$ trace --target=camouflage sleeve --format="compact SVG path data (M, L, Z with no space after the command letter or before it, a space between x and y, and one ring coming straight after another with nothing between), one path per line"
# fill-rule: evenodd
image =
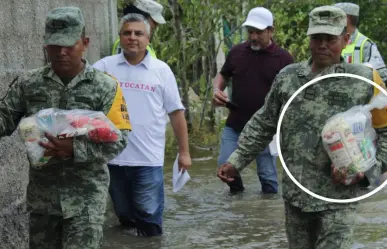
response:
M84 136L75 137L73 141L74 153L74 162L82 162L97 161L105 163L113 159L121 153L125 148L127 144L128 134L131 128L129 122L129 120L126 108L126 103L124 102L125 108L121 109L117 109L113 108L116 104L117 99L124 101L122 96L117 96L119 92L122 94L121 87L117 84L106 84L106 88L104 88L104 92L101 93L102 99L102 107L101 111L108 117L112 115L112 110L116 116L124 117L128 123L124 124L118 124L118 122L112 121L120 131L119 138L118 142L108 143L101 143L97 144L90 141Z
M375 129L378 135L377 148L377 152L376 156L378 161L382 164L380 165L381 169L381 173L383 173L387 172L387 126L382 128L377 128Z
M377 152L377 158L378 160L381 164L381 173L385 173L387 170L387 118L386 114L387 108L383 108L385 109L376 109L372 111L372 122L378 135ZM373 81L385 89L386 89L386 86L379 75L377 71L373 70ZM374 87L374 96L380 93L380 90Z
M20 87L19 78L15 78L8 89L6 94L0 101L0 137L7 135L7 136L11 135L18 125L22 117L24 116L25 108L24 98L22 98L22 88Z
M364 62L368 62L372 65L373 69L377 70L380 75L382 79L386 84L387 80L387 68L381 55L375 43L369 41L364 44L363 53L363 60Z
M369 169L368 171L364 172L366 178L365 181L361 182L361 186L362 185L366 187L370 185L372 186L376 186L380 177L383 173L387 172L387 127L375 128L378 137L376 147L377 147L376 156L376 165Z
M271 89L267 96L266 95L264 106L253 115L244 128L238 140L238 147L231 155L227 161L239 171L241 171L253 161L255 157L265 149L272 140L274 135L276 132L277 123L279 118L282 104L280 97L280 92L281 79L284 75L281 71L275 79Z
M382 174L387 171L387 116L385 115L387 108L385 108L380 110L379 109L375 109L371 111L372 115L372 123L374 127L378 137L377 142L377 151L376 156L377 160L377 164L365 173L365 175L368 181L365 185L376 185L381 173ZM386 88L382 80L377 71L373 70L373 81L384 88ZM380 93L379 89L373 87L372 95L370 98Z
M378 72L382 78L383 82L386 82L387 84L387 67L382 68L376 70L378 71Z

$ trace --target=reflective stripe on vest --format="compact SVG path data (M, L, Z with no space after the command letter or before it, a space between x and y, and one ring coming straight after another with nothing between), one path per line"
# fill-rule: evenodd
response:
M112 50L112 55L115 55L120 53L121 52L120 43L120 39L117 39L114 44Z
M342 55L347 63L350 63L355 64L353 63L359 64L363 62L363 51L364 45L366 41L370 40L370 39L359 32L358 33L355 40L355 41L350 44L347 45L345 49L343 49L342 54Z

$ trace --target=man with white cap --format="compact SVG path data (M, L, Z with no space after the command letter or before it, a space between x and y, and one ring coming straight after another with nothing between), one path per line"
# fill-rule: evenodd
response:
M153 34L155 30L159 24L165 24L166 22L162 14L163 10L163 6L155 1L153 0L136 0L132 3L127 5L123 10L123 14L124 16L130 13L134 13L141 14L147 18L150 24L151 28L151 34L150 41L152 38ZM112 55L121 53L120 41L119 37L114 44L112 51ZM153 58L157 58L156 54L150 43L147 45L147 50Z
M230 113L227 119L225 128L222 133L218 165L222 165L237 147L238 139L244 127L253 114L263 106L264 100L271 87L272 81L281 69L287 65L293 63L293 58L287 51L281 48L272 40L273 32L273 16L270 11L262 7L257 7L250 11L246 20L243 25L247 31L248 41L237 45L231 49L221 70L215 79L213 85L214 89L213 102L215 106L224 107L229 107ZM262 187L262 193L278 193L278 188L276 166L276 158L271 156L268 146L265 151L256 157L257 171ZM236 106L231 109L229 100L223 92L226 86L226 82L232 78L232 100ZM230 191L234 192L243 191L244 187L241 178L238 174L238 178L235 182L229 183Z
M378 49L376 44L367 37L358 31L357 27L359 20L359 6L353 3L343 2L333 5L340 8L346 13L347 17L347 31L350 35L350 39L345 49L343 49L342 54L345 60L349 63L362 63L368 66L371 65L373 69L377 70L384 82L387 82L387 69L383 59Z

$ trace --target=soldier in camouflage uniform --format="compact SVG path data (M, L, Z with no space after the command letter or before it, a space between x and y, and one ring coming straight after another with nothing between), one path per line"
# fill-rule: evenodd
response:
M356 197L360 187L374 184L378 176L387 170L387 118L384 110L373 110L373 124L379 136L377 157L378 163L367 172L358 174L356 179L347 185L337 169L331 166L329 158L322 145L321 132L327 119L333 115L347 110L354 106L367 104L374 95L378 93L375 87L363 81L352 78L342 77L335 77L323 80L305 89L292 101L284 116L281 128L281 146L283 157L289 170L299 183L311 191L322 196L338 199L344 199ZM311 58L307 61L290 65L284 68L277 76L262 108L255 113L244 129L239 140L238 149L229 157L228 162L219 169L218 176L223 182L231 182L236 174L244 169L269 143L276 132L277 124L281 111L293 94L304 84L319 76L335 73L349 73L365 77L384 86L378 73L370 68L360 64L349 64L344 62L341 52L350 36L346 32L346 16L342 10L333 6L324 6L313 9L310 14L308 34L310 39ZM286 221L286 230L290 249L328 249L351 248L353 229L356 219L355 214L357 203L346 204L330 203L319 200L305 193L284 173L283 182L283 196L285 205Z
M60 248L73 249L98 249L102 243L104 215L108 194L109 176L106 163L118 155L126 146L128 133L131 128L126 110L126 104L119 84L111 77L94 69L82 56L89 42L84 33L85 29L85 23L80 9L73 7L53 9L47 17L45 31L44 43L51 63L44 67L27 72L14 80L5 96L0 103L0 136L11 135L17 127L21 118L32 115L43 109L49 108L72 109L84 109L103 112L121 131L119 141L112 143L92 143L83 136L60 140L46 133L49 142L39 144L46 149L46 155L55 157L40 170L30 167L30 177L27 192L27 202L30 213L30 249L56 249Z

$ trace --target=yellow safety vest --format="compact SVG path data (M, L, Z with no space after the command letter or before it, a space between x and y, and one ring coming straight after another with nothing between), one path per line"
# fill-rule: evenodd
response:
M342 55L347 63L354 64L359 64L363 63L363 52L364 44L370 39L359 32L358 33L354 41L352 41L350 45L349 43L344 50L343 48Z
M118 54L121 53L120 40L121 39L117 39L113 46L112 51L112 55ZM147 47L147 50L152 57L157 58L156 54L154 50L151 46L150 43Z
M387 108L382 108L384 109L375 109L371 111L372 117L372 121L374 129L375 128L383 128L387 127L387 117L386 112L387 114ZM376 70L373 70L373 81L379 85L383 88L387 90L386 87L379 74ZM380 93L380 90L378 88L374 87L374 96L375 96Z

